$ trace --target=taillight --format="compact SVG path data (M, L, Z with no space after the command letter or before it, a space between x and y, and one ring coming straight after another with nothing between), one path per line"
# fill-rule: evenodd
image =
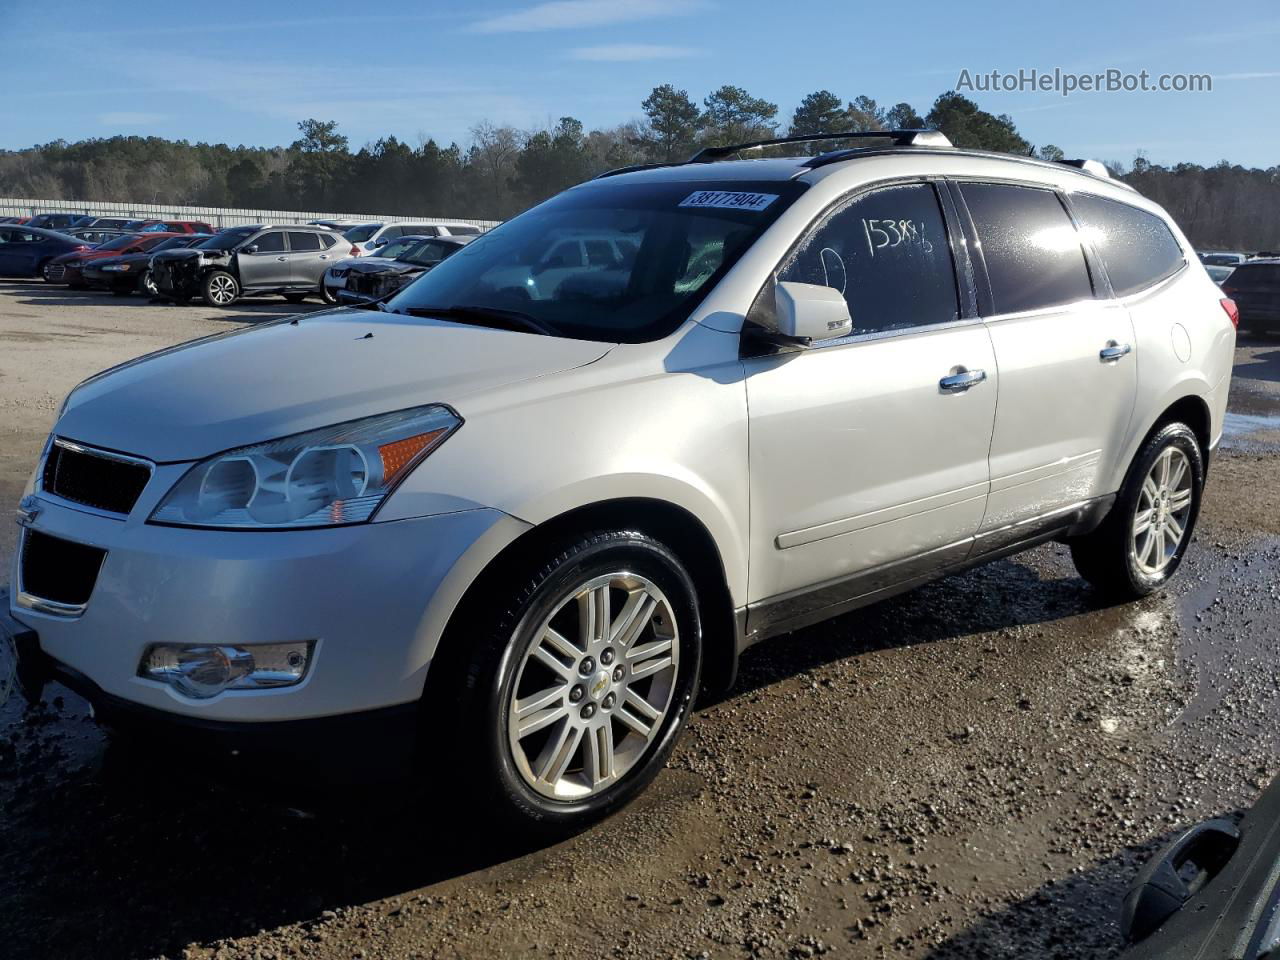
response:
M350 249L348 255L350 257L356 257L360 256L361 252L358 246L353 245Z
M1229 298L1223 298L1220 302L1224 310L1235 328L1239 327L1239 310L1235 301Z

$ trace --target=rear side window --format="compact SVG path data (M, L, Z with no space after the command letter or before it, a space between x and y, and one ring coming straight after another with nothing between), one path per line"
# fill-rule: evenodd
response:
M1124 296L1146 288L1176 273L1185 264L1185 257L1176 239L1162 218L1124 203L1087 195L1072 195L1071 204L1085 232L1102 258L1116 296Z
M955 321L959 315L956 276L941 209L934 188L926 183L882 188L857 197L827 216L802 242L776 279L829 286L842 291L848 303L855 335Z
M322 249L320 238L318 234L307 232L296 232L290 231L288 235L291 250L297 252L316 251Z
M1228 285L1233 289L1268 289L1280 291L1280 264L1250 264L1246 263L1235 268L1228 281Z
M971 214L986 263L995 314L1015 313L1064 305L1094 296L1089 273L1078 233L1056 194L1048 190L1008 185L964 183L961 191Z
M480 228L472 225L453 225L448 228L451 235L478 235L480 232Z

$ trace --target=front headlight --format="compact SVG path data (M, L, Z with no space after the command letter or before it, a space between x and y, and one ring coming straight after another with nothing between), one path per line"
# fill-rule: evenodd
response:
M116 264L114 265L106 265L101 269L105 272L128 272L131 268L131 264Z
M168 525L246 529L323 527L368 521L394 487L463 423L460 417L444 405L430 405L362 419L230 451L196 465L177 483L152 514L149 522Z

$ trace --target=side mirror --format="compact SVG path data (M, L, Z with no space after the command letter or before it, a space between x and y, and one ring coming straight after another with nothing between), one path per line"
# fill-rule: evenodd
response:
M1211 820L1185 831L1166 846L1142 869L1124 898L1121 911L1121 932L1127 942L1136 943L1147 938L1176 913L1223 870L1240 844L1240 831L1232 821Z
M258 252L259 248L257 244L252 244L241 248L240 252L248 254L254 254Z
M845 296L837 289L821 285L785 281L776 283L775 298L776 315L779 334L803 343L816 342L847 336L852 330L851 316Z

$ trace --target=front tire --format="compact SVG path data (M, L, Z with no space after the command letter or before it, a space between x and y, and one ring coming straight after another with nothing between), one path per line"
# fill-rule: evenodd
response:
M202 286L203 297L209 305L221 308L230 307L240 297L240 287L234 276L222 270L216 270L210 272L204 279Z
M436 689L459 690L452 715L460 760L480 789L476 792L502 820L523 830L561 831L580 827L621 807L642 790L663 767L686 720L700 684L702 652L697 602L691 578L671 549L642 533L606 530L571 539L546 552L542 561L484 584L489 613L476 612L454 643L470 644L457 666L457 676ZM493 595L494 589L511 590L505 603ZM426 731L427 750L440 739Z
M337 296L329 286L325 284L321 284L320 291L320 295L322 300L325 304L332 305L337 303Z
M1179 568L1193 535L1201 503L1205 477L1204 458L1195 434L1186 424L1176 422L1164 425L1145 442L1133 461L1120 492L1108 516L1094 532L1070 540L1073 561L1080 575L1101 591L1118 599L1137 599L1162 588Z

